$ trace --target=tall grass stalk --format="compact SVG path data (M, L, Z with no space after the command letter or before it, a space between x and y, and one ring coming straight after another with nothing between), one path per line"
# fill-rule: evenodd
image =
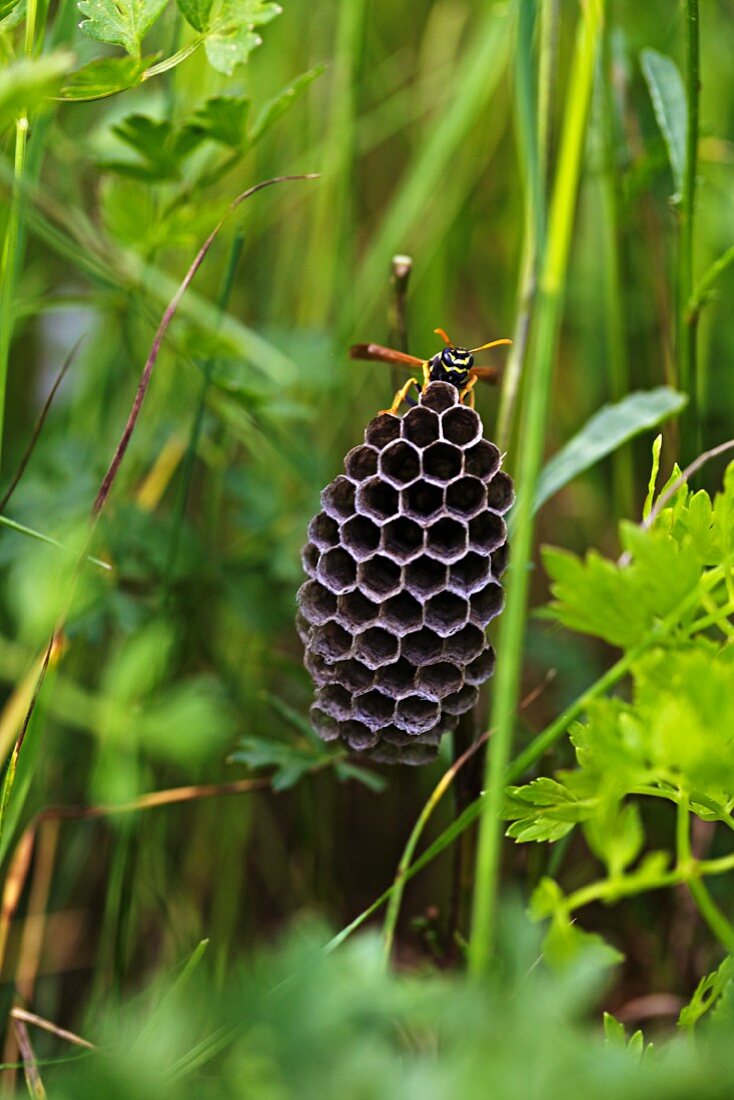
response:
M13 327L13 307L23 239L21 228L23 192L29 125L28 110L23 110L16 121L12 180L10 201L0 264L0 469L2 464L6 395L10 346ZM28 0L24 42L24 56L29 59L33 57L38 9L37 0Z
M700 426L698 415L703 382L698 376L696 353L697 325L691 322L689 303L693 289L693 259L696 183L698 159L700 78L699 39L699 11L698 0L685 0L686 54L685 73L687 104L686 153L680 209L680 235L678 252L677 293L677 350L680 388L689 395L690 401L685 419L689 428L684 434L684 457L687 462L700 448Z
M491 723L494 730L487 765L484 804L480 822L472 928L469 950L470 971L477 976L486 972L493 953L497 919L497 899L502 831L500 810L512 740L515 713L519 699L523 643L534 526L533 501L542 458L554 358L561 317L568 260L585 139L587 118L603 24L603 0L586 0L580 17L567 93L557 172L549 216L548 233L541 270L537 307L526 374L517 483L518 501L514 522L513 563L508 580L507 603L498 638L499 663Z

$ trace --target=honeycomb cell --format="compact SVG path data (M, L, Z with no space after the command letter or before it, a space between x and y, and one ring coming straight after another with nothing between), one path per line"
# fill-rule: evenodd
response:
M487 489L481 480L472 476L464 476L453 482L446 488L446 504L448 511L459 517L466 518L472 518L485 509L487 505Z
M370 759L382 764L393 765L422 766L434 761L437 756L437 748L425 743L425 738L421 737L420 742L410 741L403 747L398 747L391 744L382 739L379 744L370 754Z
M405 584L406 589L419 600L424 600L447 586L447 566L433 558L423 555L407 565L404 572Z
M443 712L447 714L457 716L465 713L476 705L479 697L479 692L478 688L472 685L465 683L459 691L449 696L443 700L442 707Z
M434 412L423 406L416 406L408 411L402 419L402 431L403 437L422 449L439 438L439 418Z
M468 596L483 587L489 578L492 564L489 558L478 554L471 550L449 568L449 588L459 594Z
M495 652L491 645L487 645L480 655L476 658L466 667L464 676L465 682L478 687L493 675L495 667L496 659Z
M364 435L365 444L369 445L379 450L400 437L401 423L400 417L387 413L382 413L376 417L367 425Z
M356 515L349 519L343 526L341 532L342 543L357 561L363 560L371 556L377 549L380 543L381 533L380 529L371 518L363 515Z
M414 481L420 475L420 454L411 443L401 440L393 443L380 454L379 467L383 477L399 488L407 485Z
M355 508L355 484L345 476L339 476L324 489L321 494L321 502L324 512L330 517L338 521L344 521L354 514Z
M382 523L397 513L399 499L397 489L382 480L377 476L364 482L358 487L356 495L356 505L358 511L379 523Z
M491 561L492 573L496 578L500 578L506 570L509 558L509 547L506 542L491 554Z
M361 445L349 450L344 461L346 474L355 481L362 481L372 476L377 472L378 458L378 451L371 446Z
M313 625L321 625L335 616L337 608L337 597L319 582L311 580L305 583L300 589L297 595L298 604L306 620Z
M367 690L372 687L375 681L375 673L356 659L352 658L345 661L338 662L325 668L332 671L334 680L341 683L351 692L357 692Z
M466 553L467 545L467 530L463 523L455 519L443 518L434 523L429 529L426 536L426 550L434 557L443 562L449 564L459 559Z
M402 656L398 661L393 664L385 666L378 670L375 675L375 686L381 688L395 700L413 693L415 689L416 669L412 663Z
M356 719L373 729L379 729L392 721L396 705L395 700L377 689L373 689L353 699L353 714Z
M340 733L340 726L339 722L325 712L314 703L310 709L310 716L311 724L315 732L323 741L328 742L338 740Z
M423 622L423 605L407 591L402 591L389 599L383 604L381 612L381 623L390 630L400 636L420 627Z
M360 563L358 568L359 584L362 590L368 597L380 602L399 591L401 583L401 571L399 565L383 555L376 555L368 561Z
M425 605L425 625L441 637L445 638L458 632L467 623L469 615L469 602L463 597L447 591L443 591L432 597Z
M371 748L377 745L379 741L379 733L370 729L364 723L354 720L350 720L342 725L341 734L343 739L354 752L362 752Z
M441 431L444 439L461 447L465 447L479 439L482 431L481 421L477 413L465 405L458 405L444 412L441 418Z
M398 748L405 746L418 747L416 744L415 735L408 734L393 725L381 729L381 740L391 746ZM420 745L427 747L437 747L440 742L441 733L445 727L439 722L436 727L425 732L420 739Z
M309 577L313 578L316 576L320 555L319 549L312 543L307 543L303 548L301 552L301 559L304 571Z
M513 483L509 475L500 470L492 479L487 488L488 496L488 507L501 514L505 513L511 506L514 501L514 492Z
M454 665L446 662L440 662L421 669L418 674L417 685L419 692L424 693L432 699L439 701L456 692L461 688L463 680L461 670Z
M321 688L318 693L317 700L318 705L325 713L338 720L346 720L351 717L352 699L351 693L340 684L332 683Z
M404 658L415 666L420 667L440 660L444 652L444 643L442 638L432 630L426 627L422 627L418 630L408 634L401 640L401 653Z
M333 592L339 594L345 592L354 587L357 574L357 565L345 549L338 547L328 551L321 556L317 569L317 576L320 581Z
M444 441L439 441L428 446L423 454L423 472L425 477L437 482L444 484L459 476L462 470L463 457L460 449L452 444Z
M486 627L491 620L501 612L504 602L504 595L502 587L497 582L493 582L471 597L471 618L479 627Z
M320 686L333 681L338 677L337 669L339 668L339 664L329 664L320 656L307 647L304 659L304 663L307 670L316 684Z
M444 490L438 486L421 480L415 483L402 493L402 510L409 517L419 522L424 522L438 516L444 506Z
M465 473L478 477L486 481L493 476L499 468L501 459L499 449L493 444L485 440L481 440L465 451L464 462Z
M421 406L440 413L458 403L458 391L453 385L443 382L433 382L422 391L420 402Z
M301 641L304 646L309 646L312 634L312 628L299 609L296 616L295 623L297 632Z
M506 539L506 528L503 520L492 512L486 511L469 521L469 548L479 553L490 554L500 547Z
M458 632L445 640L443 651L443 655L446 660L454 662L458 665L465 666L477 657L481 652L485 644L485 637L483 631L473 623L469 623Z
M424 538L423 528L416 522L404 516L400 516L387 523L383 529L382 546L383 552L397 561L406 562L418 556L422 549Z
M337 602L338 610L338 622L353 633L366 626L370 625L376 620L380 610L379 606L358 590L340 595Z
M310 645L314 653L331 662L343 659L351 654L353 639L351 635L335 622L330 622L321 627L314 628Z
M370 627L356 637L355 644L355 656L370 669L376 669L384 665L394 662L398 658L399 640L382 627Z
M308 528L308 537L320 550L327 550L339 544L339 529L337 521L324 512L320 512L311 521Z
M438 703L418 695L412 695L399 700L395 709L394 725L408 734L419 735L426 732L436 725L440 717L440 708Z

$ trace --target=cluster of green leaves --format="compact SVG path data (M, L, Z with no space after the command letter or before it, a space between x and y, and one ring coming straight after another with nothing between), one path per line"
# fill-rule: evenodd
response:
M663 492L665 507L653 509L651 489L642 526L624 522L619 529L624 555L616 563L592 551L583 559L564 551L548 548L543 555L555 598L547 614L558 623L606 641L624 650L620 665L631 679L628 697L603 696L590 702L584 719L569 729L577 766L508 790L507 798L508 835L518 841L556 842L580 825L591 852L604 864L606 877L565 896L558 883L548 878L539 885L532 902L536 916L551 918L554 937L578 938L578 930L571 925L571 913L593 900L611 900L677 882L734 869L732 858L694 863L688 838L690 814L734 831L734 631L731 620L734 609L734 464L725 472L723 490L712 500L705 491L692 492L682 481L676 468ZM677 806L678 826L669 849L645 852L645 835L640 805L645 798L665 799ZM729 947L728 922L712 914L705 895L704 913ZM696 881L696 894L705 888Z
M633 1095L641 1100L665 1095L673 1100L723 1097L734 1085L734 1072L729 1054L731 1023L722 1017L698 1036L695 1047L681 1035L650 1047L638 1032L629 1037L620 1023L607 1015L603 1034L589 1022L589 1008L603 987L604 973L587 958L559 974L538 959L539 946L519 912L506 913L503 973L482 985L451 973L395 974L385 968L379 939L369 935L357 937L337 952L325 954L323 929L302 926L275 950L259 954L248 967L240 965L219 987L206 975L206 955L201 947L174 980L161 981L121 1008L107 1009L88 1023L87 1033L105 1053L86 1054L69 1065L40 1067L52 1095L72 1099L110 1093L122 1100L177 1100L195 1089L197 1097L338 1097L480 1096L489 1092L499 1100L561 1100L571 1094L609 1100ZM38 1037L44 1054L58 1053L58 1042Z

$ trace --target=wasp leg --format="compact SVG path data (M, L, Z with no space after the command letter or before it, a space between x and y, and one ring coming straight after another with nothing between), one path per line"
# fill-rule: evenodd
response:
M389 409L380 410L380 414L387 413L394 415L397 414L400 406L405 399L411 386L419 387L416 378L410 378L396 393L392 404Z
M430 365L429 361L424 361L422 365L423 377L424 386L428 386L431 380L430 373Z
M477 376L471 376L466 385L460 393L460 401L463 402L468 396L468 403L470 408L475 409L475 399L474 388L478 380Z

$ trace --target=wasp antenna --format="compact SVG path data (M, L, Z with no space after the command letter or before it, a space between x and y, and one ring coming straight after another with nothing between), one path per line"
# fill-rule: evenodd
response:
M444 329L440 328L433 329L436 334L441 336L447 346L452 346L451 341Z
M470 349L471 354L497 346L502 345L512 345L512 340L507 338L503 338L485 344L473 349Z

